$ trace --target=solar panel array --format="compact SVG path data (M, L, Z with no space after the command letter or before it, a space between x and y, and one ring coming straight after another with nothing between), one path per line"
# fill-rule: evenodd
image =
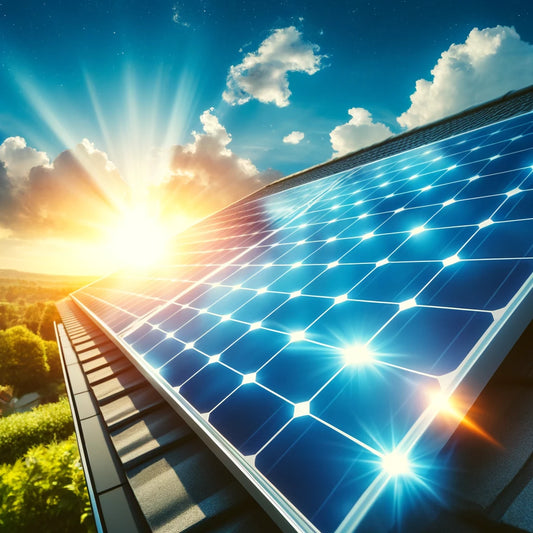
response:
M480 347L513 317L512 311L533 286L533 121L530 113L310 183L234 205L198 223L180 235L169 259L145 271L120 271L73 294L76 300L119 340L220 448L224 450L298 528L324 531L349 530L359 522L394 474L409 471L401 461L415 455L430 422L439 414L431 394L451 395L473 364L485 365ZM408 474L416 477L416 463Z

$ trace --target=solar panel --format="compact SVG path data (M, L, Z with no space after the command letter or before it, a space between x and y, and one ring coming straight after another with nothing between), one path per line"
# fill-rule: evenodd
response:
M303 531L351 531L358 526L386 490L398 488L400 480L425 486L435 457L455 426L438 424L444 401L461 394L463 415L533 316L533 117L530 113L269 195L240 202L196 224L179 236L169 258L146 271L122 270L76 292L72 297L113 337L235 471L286 524Z

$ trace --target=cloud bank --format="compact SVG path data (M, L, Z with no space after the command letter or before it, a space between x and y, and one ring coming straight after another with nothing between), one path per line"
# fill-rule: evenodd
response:
M283 138L283 142L289 144L299 144L304 138L304 133L299 131L292 131L292 132Z
M369 111L363 108L352 108L347 111L351 117L348 122L334 128L330 133L330 139L334 152L333 156L339 156L378 142L392 135L392 131L384 124L379 122L373 122L372 117Z
M26 146L26 141L20 137L5 139L0 148L0 226L14 237L23 238L64 237L82 239L100 238L105 232L105 227L113 222L119 214L120 206L128 196L128 188L118 172L105 153L97 150L91 142L85 139L73 149L62 152L50 165L47 154Z
M190 144L174 146L171 150L168 172L159 184L152 189L152 194L159 202L163 211L163 216L170 216L174 213L183 213L191 217L202 217L254 191L270 181L282 177L278 171L269 170L260 173L250 159L239 157L227 147L231 142L231 136L213 113L213 108L203 112L200 118L203 128L203 133L193 132L194 141Z
M533 83L533 45L522 40L514 28L505 26L498 26L481 30L473 28L463 44L452 44L449 49L443 52L431 72L433 77L432 81L421 79L416 82L416 90L411 96L411 106L396 119L401 126L411 128L430 122L502 95L511 90L521 88Z
M285 28L275 29L270 36L263 41L256 52L248 53L240 64L231 66L227 78L227 89L223 94L224 100L233 105L241 105L254 98L263 103L273 103L279 107L284 107L288 105L291 92L289 88L288 72L302 72L313 76L321 67L321 61L325 56L319 55L319 46L303 40L302 35L294 26Z

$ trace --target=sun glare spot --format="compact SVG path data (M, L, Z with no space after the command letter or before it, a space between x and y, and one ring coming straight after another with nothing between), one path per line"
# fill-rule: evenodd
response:
M127 211L117 225L110 230L109 245L113 257L117 264L121 266L139 268L147 267L153 264L163 257L171 236L170 230L149 213L145 207L141 206Z
M344 349L343 352L344 360L347 365L353 365L358 366L368 364L373 362L372 354L365 345L354 345Z
M394 477L409 474L411 471L410 463L406 455L396 451L390 453L383 456L382 461L382 468L389 476Z

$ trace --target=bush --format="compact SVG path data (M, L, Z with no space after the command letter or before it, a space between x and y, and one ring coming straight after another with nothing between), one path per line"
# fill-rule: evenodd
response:
M0 463L11 463L25 454L33 445L44 444L65 439L73 433L73 424L68 401L65 397L57 403L42 405L28 412L14 414L0 419Z
M84 476L74 435L62 442L34 447L12 465L0 465L0 531L14 533L42 531L60 533L73 533L95 531Z

